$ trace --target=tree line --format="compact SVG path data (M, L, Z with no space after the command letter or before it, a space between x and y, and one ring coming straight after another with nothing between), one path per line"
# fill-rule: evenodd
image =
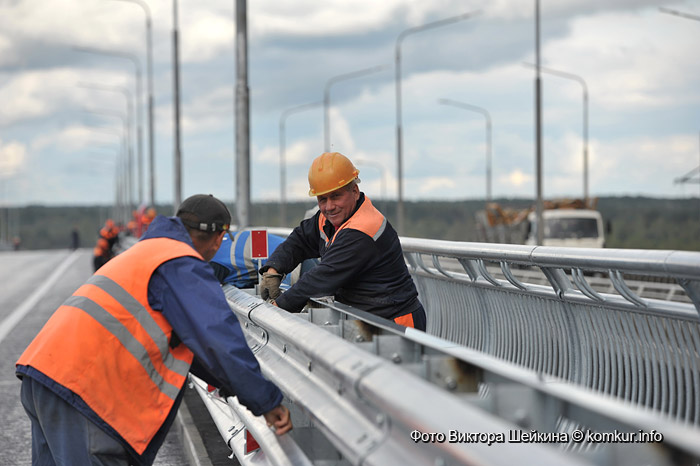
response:
M642 197L600 197L597 206L605 221L610 223L611 230L606 239L606 246L612 248L661 249L700 251L700 200L696 198L671 199ZM110 206L34 206L0 209L0 233L5 231L4 244L11 243L12 237L20 237L20 249L47 249L68 248L71 244L71 232L75 229L79 234L81 247L94 247L99 230L111 215ZM476 212L484 208L484 200L466 200L462 201L404 201L404 207L406 216L403 236L458 241L478 241L475 217ZM271 202L253 203L250 210L250 223L255 226L280 226L293 227L303 218L305 211L313 207L311 201L287 203L287 225L281 224L279 203ZM383 212L392 224L396 226L396 201L373 200L374 204ZM514 208L526 208L532 205L532 200L503 198L493 200L504 206ZM156 205L158 214L173 215L173 205ZM226 202L230 209L235 218L235 203ZM4 224L9 218L12 222L11 229Z

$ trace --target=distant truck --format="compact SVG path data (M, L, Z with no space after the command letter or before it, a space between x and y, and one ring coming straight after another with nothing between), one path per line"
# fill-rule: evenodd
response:
M543 246L600 248L605 247L605 229L603 220L599 211L586 209L547 209L542 212L544 227ZM528 224L525 244L532 245L537 245L537 230L536 213L533 211L528 214L527 220Z
M605 246L606 227L600 212L596 210L597 199L592 199L587 202L579 199L565 199L561 200L544 201L543 213L544 229L543 246L601 248ZM476 217L478 236L481 241L489 242L533 245L537 244L537 225L535 208L517 209L505 208L496 203L488 203L485 210L477 212Z

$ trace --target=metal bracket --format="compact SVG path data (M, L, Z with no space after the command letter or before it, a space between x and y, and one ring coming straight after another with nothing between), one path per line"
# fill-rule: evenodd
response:
M488 271L483 260L478 258L476 261L478 269L481 275L485 279L490 283L496 287L502 287L502 284L495 279Z
M594 301L603 302L605 301L605 298L598 293L593 289L585 278L581 269L577 268L572 268L572 277L574 282L579 290L586 296Z
M528 290L527 286L518 280L512 273L509 262L504 261L500 261L500 267L506 279L514 286L519 289L524 290Z
M473 283L478 280L479 274L477 270L474 266L472 260L463 258L457 258L458 262L462 265L463 268L470 278Z
M444 275L449 278L455 278L455 275L446 270L445 269L442 265L439 260L439 256L434 254L432 256L432 260L433 264L438 271Z
M431 271L424 263L421 255L416 256L416 261L419 267L425 271L427 273L434 276L439 275Z
M700 282L695 280L679 279L678 282L680 286L681 286L693 303L697 312L698 312L698 317L700 317Z
M649 307L648 306L647 302L638 296L633 292L629 288L626 284L622 275L620 271L616 270L609 270L609 276L612 283L615 289L628 301L634 304L639 307L645 308Z

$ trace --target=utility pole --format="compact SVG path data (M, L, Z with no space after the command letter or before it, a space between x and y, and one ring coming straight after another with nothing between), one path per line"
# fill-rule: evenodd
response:
M154 103L153 98L153 71L152 66L153 60L152 27L151 12L147 3L143 0L119 0L137 4L144 10L146 22L147 58L148 92L149 150L149 172L150 176L149 187L149 204L155 207L155 184L154 151L154 122L153 107Z
M583 94L583 128L582 132L583 146L583 198L588 206L589 194L589 175L588 152L588 113L589 103L588 90L586 82L583 78L575 74L540 66L540 72L548 73L554 75L564 78L573 80L577 82L582 86ZM528 63L525 63L526 66L535 66Z
M235 100L236 128L235 136L236 152L236 171L237 187L236 210L238 227L243 228L250 225L249 217L250 203L250 160L249 137L250 133L249 120L248 62L247 55L247 0L236 0L236 77Z
M480 10L455 16L432 22L407 29L400 33L395 44L395 83L396 105L396 139L397 161L397 180L398 184L397 193L397 231L399 235L405 234L405 214L403 194L403 141L402 118L402 92L401 83L402 79L401 58L401 47L403 40L408 36L420 32L452 24L464 20L469 19L482 12Z
M324 97L323 101L324 109L324 152L330 152L331 147L330 138L330 117L329 113L330 105L330 89L332 85L338 82L363 76L380 71L386 67L383 65L377 66L335 76L328 80L324 89Z
M182 201L182 166L181 145L180 122L180 92L179 71L178 26L178 15L177 0L173 0L173 59L174 91L174 118L175 136L174 167L174 194L173 209L176 211Z
M485 184L486 188L486 203L491 202L492 194L492 122L490 114L486 109L474 105L443 98L437 101L441 104L450 105L467 110L476 112L481 114L485 117L486 127L486 138L485 142L486 152L486 180Z
M280 226L286 226L286 203L286 146L286 118L292 114L322 105L325 102L312 102L284 110L280 116L279 125L280 168Z
M536 211L537 233L536 237L538 246L543 245L544 235L543 212L542 185L542 126L541 103L540 53L540 15L539 0L535 0L535 18L536 66L535 89L535 128L536 150Z

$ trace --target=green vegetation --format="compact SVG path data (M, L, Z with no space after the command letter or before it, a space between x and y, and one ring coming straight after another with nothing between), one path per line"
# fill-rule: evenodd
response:
M610 221L611 231L607 239L607 246L613 248L661 249L700 251L700 203L699 199L662 199L638 197L601 197L598 202L598 207L606 221ZM52 249L69 247L72 228L79 230L81 247L93 247L98 231L111 213L107 206L73 206L57 207L29 206L21 208L0 209L0 232L11 238L18 230L22 249ZM474 213L483 208L483 201L464 201L425 201L405 203L406 219L406 236L461 241L476 241ZM261 226L280 226L280 209L278 203L255 203L251 209L251 224ZM305 211L314 206L313 201L289 203L287 207L288 226L293 227L303 216ZM372 201L396 227L396 201ZM516 208L528 207L533 202L525 199L495 199L501 205ZM158 212L170 215L174 210L169 204L156 207ZM235 223L235 207L232 202L227 202L233 213ZM10 228L6 228L5 221L12 218Z

